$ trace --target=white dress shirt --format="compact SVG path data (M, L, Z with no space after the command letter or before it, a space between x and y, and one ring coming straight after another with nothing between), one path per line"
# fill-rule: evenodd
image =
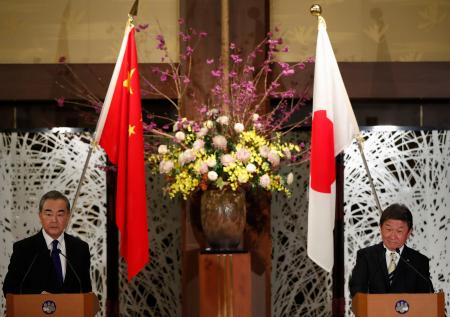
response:
M385 251L386 249L385 255L386 263L387 267L389 267L391 260L391 254L392 252L395 253L395 262L396 268L398 265L398 263L400 259L400 255L403 251L404 247L403 245L399 250L400 250L400 254L398 254L395 250L393 251L389 250L384 244Z

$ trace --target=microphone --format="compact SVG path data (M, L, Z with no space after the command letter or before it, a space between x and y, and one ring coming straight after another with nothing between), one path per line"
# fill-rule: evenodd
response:
M58 250L56 251L66 259L66 262L71 270L74 274L78 282L79 286L79 293L82 293L82 285L81 280L73 267L71 263L66 255L62 253L60 249L56 249Z
M410 263L409 264L409 259L405 258L402 256L399 248L394 249L399 256L400 260L401 260L405 263L419 276L424 280L425 280L429 288L429 292L432 293L434 293L434 291L431 280L428 278L427 278L421 273Z
M29 274L31 270L31 269L35 262L37 258L40 254L43 251L38 251L34 256L23 277L19 285L19 294L22 294L23 284L25 280Z

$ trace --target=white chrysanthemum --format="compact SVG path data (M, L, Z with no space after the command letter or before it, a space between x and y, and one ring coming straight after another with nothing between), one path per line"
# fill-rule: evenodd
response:
M256 170L256 166L252 163L250 163L246 165L246 170L250 173L254 173Z
M293 183L294 177L293 173L291 172L290 172L287 177L287 184L290 185Z
M213 121L209 120L208 119L205 123L205 127L209 129L211 129L215 126L214 125Z
M259 118L259 114L255 113L252 115L252 120L255 121L257 121Z
M235 132L240 133L244 131L244 125L241 123L235 123L234 128Z
M272 164L273 167L278 167L280 163L280 158L278 154L275 150L270 150L268 153L267 157L268 161Z
M161 174L166 174L170 172L173 169L174 165L173 161L169 160L168 161L164 160L160 162L159 166L159 170Z
M209 157L211 158L208 158L206 162L209 168L210 166L211 168L216 166L217 163L215 158L213 157Z
M208 132L208 128L206 127L201 127L203 128L199 128L201 129L196 133L197 137L201 138L205 136Z
M214 171L209 171L208 174L208 179L211 181L216 181L218 177L218 174Z
M220 159L223 166L228 166L236 161L235 160L230 154L224 154L226 155L222 155Z
M179 141L183 141L185 138L185 133L181 131L179 131L175 134L175 138Z
M228 116L219 116L216 121L220 124L223 125L227 125L229 124L229 120Z
M161 144L163 145L159 145L158 149L158 153L161 154L166 154L168 151L167 145Z

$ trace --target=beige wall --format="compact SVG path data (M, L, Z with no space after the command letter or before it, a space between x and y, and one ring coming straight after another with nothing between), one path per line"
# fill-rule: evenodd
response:
M70 63L114 63L117 56L128 14L134 0L0 0L0 63L56 63L61 56L65 56ZM156 20L160 22L168 43L174 52L178 51L177 37L178 25L177 21L179 9L177 0L141 0L138 14L137 23L151 23L149 33L145 34L140 33L136 36L139 56L141 62L160 62L160 52L154 49L157 43L153 41L154 36L158 31Z
M127 15L133 0L0 0L0 63L56 63L61 55L72 63L115 63ZM450 61L450 0L317 0L324 10L323 15L327 21L329 34L339 61ZM314 55L317 28L316 19L309 14L309 6L315 1L283 0L271 0L271 26L279 26L291 50L283 56L285 61L297 61ZM150 23L150 33L137 35L140 62L160 62L160 52L155 49L154 37L158 32L156 21L160 23L173 56L177 56L178 46L177 41L179 6L178 0L141 0L137 23Z
M321 4L329 35L335 50L336 57L340 61L450 61L450 0L324 0L310 1L288 0L271 0L271 26L279 26L287 40L290 50L289 54L285 55L285 60L293 61L314 55L317 30L317 20L309 14L309 9L312 3Z

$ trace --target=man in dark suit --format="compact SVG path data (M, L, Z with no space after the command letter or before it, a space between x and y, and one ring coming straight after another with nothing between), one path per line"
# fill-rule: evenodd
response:
M378 244L361 249L357 253L356 263L349 282L351 296L353 297L357 292L366 293L422 293L433 292L433 286L430 279L429 266L429 259L417 251L406 246L405 244L412 231L413 220L411 212L406 206L398 204L393 204L384 210L380 219L380 229L382 242Z
M41 198L39 205L39 218L42 225L42 230L36 234L13 244L13 252L3 286L4 295L10 293L19 294L23 293L36 294L45 292L54 293L71 293L88 292L92 291L90 276L90 256L88 244L77 238L64 232L70 219L70 204L67 198L61 193L57 191L50 191Z

